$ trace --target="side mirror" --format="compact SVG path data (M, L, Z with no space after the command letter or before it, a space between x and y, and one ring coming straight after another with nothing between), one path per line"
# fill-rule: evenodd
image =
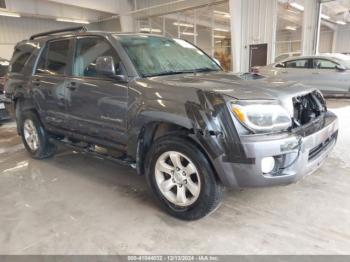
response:
M102 75L116 80L122 82L127 82L126 76L123 74L119 74L119 72L123 72L126 70L123 70L123 66L120 62L118 65L118 68L115 68L113 57L109 56L102 56L97 58L96 63L96 71L98 75Z
M341 71L346 71L346 67L342 65L336 65L336 70Z

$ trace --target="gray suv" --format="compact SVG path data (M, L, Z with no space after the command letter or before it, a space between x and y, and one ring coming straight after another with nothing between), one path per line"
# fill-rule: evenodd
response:
M183 40L144 34L90 32L81 27L38 34L17 44L12 59L6 85L6 107L16 119L19 133L28 152L33 158L40 159L53 156L58 145L64 145L128 165L136 169L138 174L146 176L150 187L163 208L173 216L186 220L198 219L212 212L220 204L225 186L237 188L278 185L292 183L317 169L336 143L338 128L337 116L328 111L324 99L318 90L294 83L280 83L264 81L244 80L233 74L224 72L220 66L200 49Z

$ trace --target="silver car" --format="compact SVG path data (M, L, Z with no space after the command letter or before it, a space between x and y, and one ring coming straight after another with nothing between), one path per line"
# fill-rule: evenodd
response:
M263 67L255 68L254 71L264 76L278 78L287 81L296 81L301 82L307 85L315 87L322 91L325 96L350 96L350 56L339 54L324 54L317 56L309 56L291 57L280 62Z

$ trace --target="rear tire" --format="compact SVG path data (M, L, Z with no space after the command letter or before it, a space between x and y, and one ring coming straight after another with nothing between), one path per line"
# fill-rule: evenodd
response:
M152 146L147 155L146 177L151 188L164 210L171 215L182 220L197 220L213 212L219 205L223 196L224 188L222 184L218 181L212 168L207 159L200 149L189 139L169 135L157 139Z
M32 158L37 159L42 159L50 157L54 155L56 151L56 147L49 142L49 136L40 121L37 115L32 111L25 111L27 112L22 112L20 120L20 132L22 139L24 145L26 149L30 154Z

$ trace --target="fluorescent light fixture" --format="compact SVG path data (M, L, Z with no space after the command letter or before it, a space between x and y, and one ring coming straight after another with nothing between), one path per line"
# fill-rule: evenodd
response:
M8 12L2 11L0 11L0 16L15 17L21 17L21 15L17 13Z
M220 35L214 35L214 38L218 38L222 39L226 38L226 36Z
M338 21L340 20L336 21L336 23L342 25L346 25L346 22L342 21Z
M214 42L216 43L222 43L222 41L221 40L217 40L217 41Z
M296 27L290 26L286 26L285 29L288 30L295 31L298 29Z
M219 28L215 28L213 30L215 31L228 32L230 31L227 29Z
M193 24L183 23L174 22L173 25L177 26L188 27L192 28L195 26Z
M141 33L142 32L156 33L160 33L163 31L159 29L144 28L140 28Z
M225 12L214 10L214 12L213 10L214 14L223 16L227 18L230 18L231 17L230 14Z
M304 6L295 2L290 3L291 6L296 9L302 11L304 11Z
M187 35L194 36L195 34L193 32L184 32L180 33L183 35ZM199 34L196 34L196 36L197 35Z
M63 22L77 23L82 24L90 24L90 22L86 20L73 19L67 18L57 18L56 21Z
M330 16L323 14L321 14L321 18L324 19L329 20L330 18Z

